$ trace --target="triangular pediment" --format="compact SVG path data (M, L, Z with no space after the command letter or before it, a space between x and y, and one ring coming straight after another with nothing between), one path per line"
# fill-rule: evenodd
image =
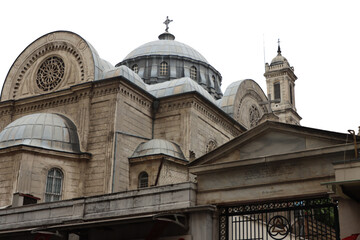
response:
M346 141L347 134L338 133L304 127L276 122L267 121L235 138L211 152L197 159L190 164L190 166L196 166L246 160L281 155L298 153L329 147L345 143Z

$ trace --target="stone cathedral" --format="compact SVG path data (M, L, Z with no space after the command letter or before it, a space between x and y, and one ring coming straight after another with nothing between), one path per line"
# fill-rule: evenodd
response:
M150 239L177 240L218 239L288 239L305 238L338 239L360 230L356 222L360 222L360 177L360 164L356 142L360 140L355 134L339 133L299 126L301 118L296 110L295 87L296 76L293 68L281 52L280 45L271 62L265 66L266 94L254 80L249 79L233 82L223 93L220 88L222 80L221 73L193 48L175 40L175 36L167 31L170 20L166 19L166 31L159 35L157 40L145 44L133 50L115 66L102 59L92 45L76 33L64 31L51 32L35 40L17 58L8 72L1 94L0 111L0 239L64 239L75 240L112 239Z

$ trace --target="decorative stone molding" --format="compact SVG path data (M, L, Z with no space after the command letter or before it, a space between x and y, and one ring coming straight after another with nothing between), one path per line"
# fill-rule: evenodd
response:
M252 105L249 110L250 127L252 128L256 126L257 124L258 126L259 121L261 118L260 112L259 112L258 108L254 105Z
M1 101L30 97L57 90L68 88L73 85L88 81L93 81L95 74L95 63L94 58L99 55L89 46L87 42L78 35L70 32L54 32L41 37L29 45L19 56L14 63L9 72L5 81L1 97ZM51 65L49 61L52 61Z
M245 99L249 97L253 99L258 103L263 101L263 100L257 92L251 89L248 89L246 92L246 94L242 96L241 100L239 102L236 113L236 119L240 119L240 115L242 114L240 110L241 107L244 100ZM263 113L268 113L268 110L265 104L261 108ZM261 116L260 117L261 119Z
M215 147L216 149L218 145L216 141L217 140L212 139L211 138L206 146L206 153L207 153L215 149Z

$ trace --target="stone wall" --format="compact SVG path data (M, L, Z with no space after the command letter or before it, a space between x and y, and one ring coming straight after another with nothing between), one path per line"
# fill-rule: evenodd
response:
M116 139L115 148L116 154L115 159L111 159L114 163L114 174L112 181L112 192L125 191L129 189L129 178L130 180L129 171L129 162L128 158L132 155L139 144L152 138L152 118L151 113L152 99L148 96L144 95L127 85L122 83L117 97L115 119L115 129Z
M84 180L81 176L84 174L85 164L89 156L87 155L82 155L66 153L61 153L54 151L25 146L15 146L0 150L1 167L0 206L11 205L13 193L19 193L30 194L41 199L37 202L44 202L47 177L48 171L53 168L57 168L61 170L64 175L62 189L61 199L66 199L75 198L83 195L84 187Z
M196 157L199 157L206 153L207 147L210 141L214 140L219 146L229 140L241 133L240 127L231 122L230 117L221 114L222 112L216 109L209 103L196 96L188 94L185 94L181 96L165 99L161 99L159 111L156 115L155 126L155 138L165 139L179 144L186 158L190 160L190 151L194 152Z
M0 207L11 205L12 198L12 194L14 191L14 186L17 178L17 174L18 166L16 166L15 162L16 156L8 154L4 154L3 152L4 151L0 152L0 167L1 165L0 172Z

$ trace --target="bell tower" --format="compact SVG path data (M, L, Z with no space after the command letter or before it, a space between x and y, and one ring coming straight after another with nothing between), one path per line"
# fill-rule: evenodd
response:
M270 99L268 99L271 103L271 109L274 114L279 117L279 121L281 122L293 124L300 125L301 118L296 110L295 103L295 81L298 79L294 73L294 67L290 66L290 65L286 58L282 56L281 51L280 45L280 41L278 39L278 47L277 56L272 60L270 66L267 62L265 65L265 71L264 75L266 79L267 87L267 94Z

